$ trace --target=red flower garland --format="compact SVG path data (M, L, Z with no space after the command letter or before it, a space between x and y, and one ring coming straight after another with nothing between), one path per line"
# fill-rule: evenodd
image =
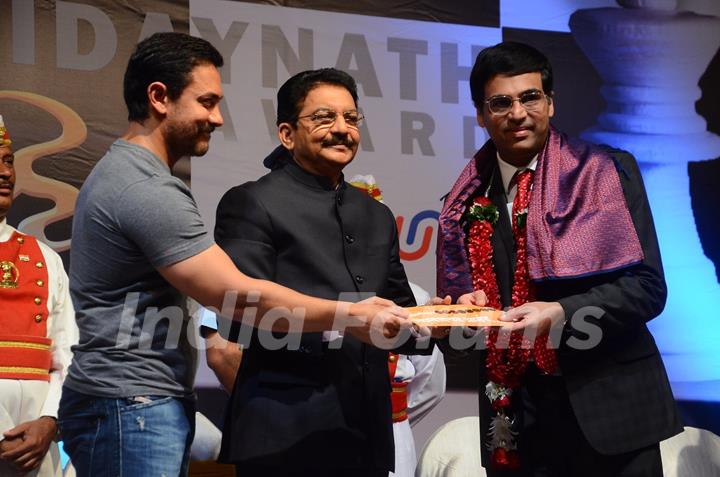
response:
M468 218L473 220L470 227L468 242L468 254L472 272L473 290L484 290L488 299L487 306L498 309L502 308L499 297L499 291L493 268L493 251L490 239L494 230L494 225L497 220L497 207L487 198L482 196L474 198L474 206L478 207L480 214L468 214Z
M521 465L517 451L516 432L510 429L514 421L510 409L510 396L515 388L519 387L530 356L531 350L535 348L539 368L551 373L555 367L555 351L546 349L547 336L537 339L534 346L518 331L509 336L500 334L498 328L490 328L486 342L488 351L486 365L490 381L485 390L496 414L492 419L489 435L490 441L488 446L492 453L491 457L493 465L498 468L515 469ZM493 262L491 238L497 218L497 207L486 197L476 197L467 217L471 220L468 241L468 253L474 289L485 291L488 305L498 309L502 308ZM512 306L516 307L535 299L534 287L528 276L526 247L527 241L525 230L527 210L527 204L514 204L513 231L516 243L516 262L512 294ZM525 199L529 201L529 192Z

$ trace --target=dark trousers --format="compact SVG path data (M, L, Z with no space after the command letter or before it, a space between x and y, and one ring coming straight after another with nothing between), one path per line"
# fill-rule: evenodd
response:
M524 413L523 417L524 441L520 450L521 458L525 465L524 471L517 473L498 472L488 468L488 476L495 477L517 476L530 477L663 477L659 444L618 455L603 455L594 450L588 442L579 426L571 407L564 382L562 377L542 375L532 364L526 378L523 394Z

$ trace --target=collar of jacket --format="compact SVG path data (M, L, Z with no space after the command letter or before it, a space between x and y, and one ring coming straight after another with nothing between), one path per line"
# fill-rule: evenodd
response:
M282 169L296 180L312 188L325 190L329 191L344 190L347 186L344 180L344 175L341 174L338 186L334 186L331 180L324 176L315 175L301 168L294 160L288 160Z

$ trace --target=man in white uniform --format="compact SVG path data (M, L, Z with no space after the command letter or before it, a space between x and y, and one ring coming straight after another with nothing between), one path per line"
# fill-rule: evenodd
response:
M57 433L56 418L63 380L72 357L70 346L78 342L78 333L68 289L68 279L59 256L51 249L31 236L23 234L7 224L6 216L12 204L15 181L14 156L9 135L0 116L0 476L28 475L33 476L60 476L62 472L58 450L54 439Z

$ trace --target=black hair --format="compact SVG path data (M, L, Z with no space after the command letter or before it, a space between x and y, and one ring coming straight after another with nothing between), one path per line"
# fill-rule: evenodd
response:
M166 86L169 99L176 100L191 81L190 72L198 65L209 64L219 68L223 66L224 60L219 51L206 40L182 33L164 32L154 34L139 43L130 58L124 76L124 98L128 111L128 121L143 121L149 117L149 103L147 93L148 86L154 82L161 82Z
M470 82L471 96L476 108L481 109L484 99L484 89L487 82L497 75L515 76L527 73L540 72L543 90L547 96L551 96L553 91L553 76L551 64L546 56L534 47L523 43L507 41L484 49L478 54L470 76Z
M321 69L304 71L293 76L280 87L277 94L277 119L276 124L289 123L294 125L297 121L303 103L309 92L320 84L336 85L345 88L351 95L357 108L358 99L356 82L348 73L334 68L323 68Z

